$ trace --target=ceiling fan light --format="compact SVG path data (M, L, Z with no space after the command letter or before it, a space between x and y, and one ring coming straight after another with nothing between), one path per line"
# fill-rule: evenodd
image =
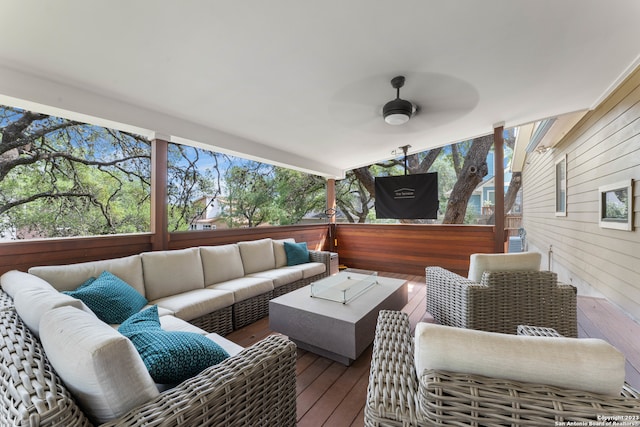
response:
M411 117L413 113L413 105L408 101L397 98L384 105L383 109L383 113L384 119L387 124L394 125L401 125L407 122Z

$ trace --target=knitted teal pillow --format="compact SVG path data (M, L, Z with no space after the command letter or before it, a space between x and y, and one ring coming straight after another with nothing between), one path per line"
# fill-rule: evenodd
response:
M64 291L64 293L82 301L94 312L99 319L106 323L113 324L117 324L121 323L129 317L137 312L147 304L146 298L124 281L108 271L104 271L99 277L94 280L91 278L72 291Z
M301 264L309 262L309 253L306 242L294 243L284 241L284 247L287 259L287 265L290 266Z
M178 331L165 331L161 329L157 308L155 305L132 316L120 325L118 331L131 340L140 355L150 374L156 383L165 384L176 384L196 375L206 368L221 362L229 357L228 353L217 344L206 337L197 333Z

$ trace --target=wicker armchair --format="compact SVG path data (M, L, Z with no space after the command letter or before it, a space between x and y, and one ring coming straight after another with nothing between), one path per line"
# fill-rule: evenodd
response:
M512 334L516 334L518 325L532 325L553 328L565 337L577 337L577 322L576 291L575 287L557 282L557 276L554 272L525 270L484 272L480 284L439 267L426 267L426 309L439 324L450 326Z
M636 423L640 415L640 394L626 383L619 397L615 397L545 385L504 380L456 372L429 370L417 374L415 370L414 353L414 339L407 314L395 311L380 311L374 342L366 404L364 410L365 426L436 426L440 425L479 426L526 426L569 425L568 422L579 422L583 425L594 425L607 417L620 420L622 416Z

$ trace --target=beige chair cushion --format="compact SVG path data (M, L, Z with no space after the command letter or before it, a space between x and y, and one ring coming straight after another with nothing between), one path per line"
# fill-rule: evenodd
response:
M239 248L244 269L245 275L258 272L274 269L276 264L272 239L268 238L259 240L240 242L237 244Z
M532 270L539 271L541 262L541 254L536 252L524 252L520 253L494 254L472 254L470 257L470 264L468 278L469 279L479 283L481 281L482 275L485 271L503 271L526 270Z
M158 390L131 341L95 317L83 311L67 306L48 311L41 317L40 328L41 340L49 361L70 391L77 399L89 416L101 423L117 418L132 409L158 396Z
M60 291L71 290L75 289L91 277L97 277L105 271L112 273L124 281L138 291L141 295L145 296L145 292L141 261L139 254L127 257L81 263L52 266L40 266L32 267L27 271L47 281L55 288Z
M275 268L279 268L287 266L287 259L286 252L284 248L284 242L295 243L295 239L291 238L283 239L273 240L273 246L275 261Z
M229 245L211 246L206 246L200 247L200 252L203 266L205 286L211 285L229 280L240 278L245 275L239 249L236 244L227 244Z
M185 249L164 251L146 252L141 254L146 294L146 298L151 301L189 291L204 288L204 277L199 247Z
M2 288L7 294L13 298L16 296L19 291L30 289L41 289L56 290L48 282L36 276L16 270L11 270L0 276L0 284Z
M415 332L415 361L416 371L419 376L427 369L431 369L481 375L495 378L550 385L568 389L581 390L617 396L621 393L625 377L625 359L623 354L603 340L520 336L459 328L426 323L418 323Z
M19 291L14 298L14 304L18 314L28 328L38 337L40 336L39 326L42 315L48 311L60 307L71 306L95 316L87 306L80 300L59 292L53 288L49 289L30 288Z

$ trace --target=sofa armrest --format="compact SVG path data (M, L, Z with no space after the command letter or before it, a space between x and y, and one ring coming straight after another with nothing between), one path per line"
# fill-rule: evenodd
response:
M404 425L418 425L422 418L416 410L417 402L418 382L415 370L414 359L414 338L412 334L408 314L398 311L381 310L379 314L375 333L366 402L364 410L365 425L369 426Z
M315 262L319 262L325 264L326 268L325 273L325 277L330 274L331 262L331 253L328 251L323 251L309 250L310 261Z
M640 416L640 402L638 392L626 384L619 397L611 396L544 385L492 378L479 375L432 370L426 370L419 378L419 410L428 425L445 425L451 422L463 424L472 424L482 420L483 425L551 425L555 422L576 422L586 426L590 422L595 423L609 417L612 421L623 415L627 419L636 422Z
M469 320L467 311L468 305L469 290L472 288L485 288L485 286L440 267L426 267L426 304L427 310L439 324L464 328L468 327Z
M190 426L236 426L261 425L294 426L296 422L296 388L295 367L297 354L295 344L282 336L272 335L245 349L237 355L205 370L196 376L163 393L157 398L132 410L117 420L104 424L103 427L112 426L141 426L156 423L160 420L162 425L173 426L177 425Z

